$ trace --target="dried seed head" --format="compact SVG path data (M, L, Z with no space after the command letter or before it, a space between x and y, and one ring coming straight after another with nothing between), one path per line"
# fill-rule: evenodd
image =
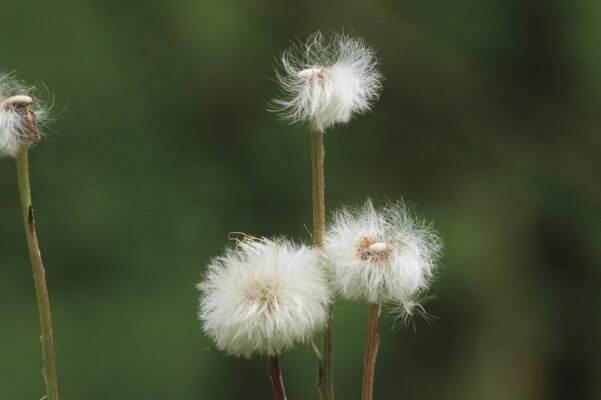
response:
M352 299L364 299L371 302L403 301L428 288L441 247L440 239L429 226L413 217L401 202L376 210L370 200L365 205L359 209L344 208L336 213L325 235L325 249L332 275L333 284L344 297Z
M10 75L0 74L0 109L0 155L15 157L20 147L25 145L29 145L40 140L42 136L38 127L38 122L45 119L46 113L44 109L40 107L38 102L28 95L23 93L31 93L34 89L24 85L17 81Z
M238 241L237 245L227 251L225 255L210 261L207 275L197 287L201 292L199 316L205 332L216 342L217 347L233 355L248 357L254 353L269 355L277 354L291 347L297 342L306 341L314 332L325 325L330 297L330 290L319 261L319 253L314 249L303 246L297 246L285 239L257 239Z
M282 54L280 70L276 70L276 77L283 91L283 97L273 101L271 110L278 113L292 122L304 121L316 129L323 130L337 123L347 123L353 115L368 111L380 94L382 77L378 69L374 50L367 46L362 39L342 34L323 35L318 32L309 37L305 43L298 44Z
M41 140L41 135L36 122L36 115L32 105L33 101L31 97L24 95L17 95L0 101L0 107L4 112L11 113L15 113L20 121L20 123L16 124L15 128L23 142L30 143L34 143Z

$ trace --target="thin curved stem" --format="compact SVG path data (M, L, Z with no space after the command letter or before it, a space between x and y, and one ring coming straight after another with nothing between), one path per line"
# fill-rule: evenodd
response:
M19 151L16 160L18 181L23 218L33 275L38 306L41 330L40 338L42 350L43 375L47 391L46 400L59 400L57 376L55 365L55 358L52 329L52 325L50 305L44 267L42 261L35 226L34 214L31 199L31 193L29 177L28 150L27 145L23 145Z
M322 130L315 129L311 133L312 184L313 202L313 220L314 230L313 235L314 245L318 248L323 248L323 238L325 234L325 188L324 167L325 153L323 139L324 134ZM328 311L328 320L326 328L324 332L318 380L318 387L320 394L322 400L334 400L333 373L333 308L331 305ZM327 275L327 265L325 269Z
M287 400L281 370L279 354L275 356L269 357L268 364L268 372L272 383L274 394L274 400Z
M362 400L373 400L373 390L377 355L379 346L379 321L381 309L380 304L372 303L369 306L367 331L366 336L364 359L363 379L362 388Z

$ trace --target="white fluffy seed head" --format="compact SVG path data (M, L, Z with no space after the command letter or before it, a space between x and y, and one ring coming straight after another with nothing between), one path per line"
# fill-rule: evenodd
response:
M22 145L29 145L41 139L38 125L44 122L47 114L45 108L40 106L40 102L29 96L36 90L34 88L27 86L18 81L11 74L0 74L0 156L16 157L17 152Z
M335 213L324 239L326 252L334 286L345 298L358 299L381 303L389 301L405 302L427 288L433 276L434 267L442 247L440 239L429 225L412 217L406 206L401 201L377 210L369 199L361 209L345 208Z
M324 130L335 123L347 123L354 114L362 113L368 111L381 92L382 77L377 68L377 61L374 50L366 45L362 39L342 34L332 34L327 37L318 32L310 36L306 42L298 44L281 54L280 69L276 71L276 77L283 90L283 97L273 101L271 110L280 114L285 118L293 122L305 121L315 129Z
M331 294L320 260L320 253L309 247L296 245L285 239L242 240L236 247L228 249L224 255L211 261L205 277L197 286L201 293L199 315L205 333L214 340L218 348L232 355L249 357L253 354L274 355L310 338L313 333L325 326Z

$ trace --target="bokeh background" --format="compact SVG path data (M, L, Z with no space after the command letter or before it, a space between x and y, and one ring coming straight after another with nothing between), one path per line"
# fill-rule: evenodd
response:
M592 0L416 1L397 0L305 1L300 2L211 0L199 1L32 0L1 3L0 68L28 81L46 84L56 120L46 129L48 136L31 154L34 203L53 307L58 369L63 399L270 399L271 393L264 359L239 360L211 351L195 317L197 295L194 288L208 260L222 251L232 230L261 235L285 233L298 240L308 240L311 218L309 137L303 127L286 125L264 110L278 91L272 78L275 57L296 37L304 38L316 29L355 32L377 48L386 89L372 112L326 134L327 206L404 198L422 217L433 221L445 241L445 253L428 311L441 319L432 327L416 319L416 329L393 329L394 315L385 316L375 390L377 399L601 399L601 190L600 186L601 156L601 2ZM0 399L38 399L43 395L36 305L21 220L13 161L1 160L0 171ZM366 304L338 301L335 314L337 399L359 399ZM283 368L290 399L315 399L315 358L307 345L283 356Z

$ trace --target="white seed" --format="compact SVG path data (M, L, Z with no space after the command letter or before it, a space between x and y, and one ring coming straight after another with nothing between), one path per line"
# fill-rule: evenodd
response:
M302 70L297 74L298 77L303 79L307 79L322 72L324 68L310 68Z
M31 97L24 95L16 95L3 100L0 104L3 106L6 106L12 104L31 104L33 101Z
M385 242L376 242L367 247L369 251L378 252L379 252L383 251L387 249L387 243Z

